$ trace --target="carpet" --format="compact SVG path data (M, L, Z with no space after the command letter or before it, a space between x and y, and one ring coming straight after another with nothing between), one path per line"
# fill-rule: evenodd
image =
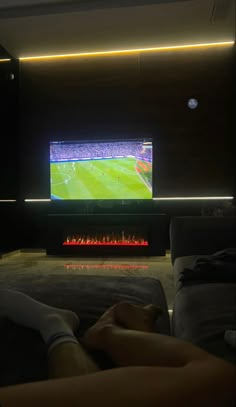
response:
M0 288L6 288L19 290L23 290L31 284L34 287L47 287L54 283L56 277L60 280L61 284L67 284L71 277L76 275L97 276L112 276L135 277L147 277L156 279L160 281L163 287L167 300L168 308L172 309L175 295L174 279L171 261L169 252L166 256L156 257L112 258L97 258L93 259L83 258L79 258L47 256L44 250L39 251L20 251L15 254L4 257L0 260Z

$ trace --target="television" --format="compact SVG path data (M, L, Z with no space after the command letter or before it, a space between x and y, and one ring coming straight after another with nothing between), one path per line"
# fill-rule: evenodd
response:
M152 139L148 138L139 139L117 140L85 141L50 141L50 190L51 200L103 200L107 199L112 200L152 199L152 164L153 160L152 147Z

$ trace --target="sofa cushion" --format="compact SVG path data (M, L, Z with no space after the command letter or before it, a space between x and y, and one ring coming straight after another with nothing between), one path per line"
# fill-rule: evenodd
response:
M226 360L236 363L236 351L225 342L224 338L224 334L226 330L236 329L236 284L215 284L211 283L184 287L176 293L172 322L172 328L173 334L177 337L191 342L197 345L211 353Z
M176 280L177 290L185 286L196 284L215 283L236 283L236 248L228 248L212 254L213 255L185 256L189 259L179 258L183 260L176 259L176 267L174 267L174 271L176 275Z
M184 284L180 279L182 275L184 269L192 267L192 266L201 255L201 258L206 258L209 256L207 255L202 255L198 254L200 255L195 255L189 256L179 257L175 260L174 265L173 271L174 273L174 280L176 291L179 291L184 285Z

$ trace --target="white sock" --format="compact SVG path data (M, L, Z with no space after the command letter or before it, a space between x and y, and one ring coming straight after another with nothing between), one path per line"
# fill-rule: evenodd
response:
M73 343L78 344L78 342L72 330L67 323L63 320L61 316L54 314L56 315L51 315L45 319L40 331L42 338L43 338L48 349L48 353L50 353L54 347L60 344L69 342Z
M10 290L0 290L0 315L4 316L16 323L23 326L39 331L43 339L51 351L55 345L64 342L71 342L78 343L73 333L79 326L79 319L76 314L68 310L64 310L48 306L47 305L37 301L21 292Z

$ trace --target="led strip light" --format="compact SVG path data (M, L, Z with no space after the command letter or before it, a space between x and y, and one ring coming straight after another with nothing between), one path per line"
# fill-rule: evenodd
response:
M19 60L22 61L29 61L46 59L65 58L82 57L105 56L114 55L131 54L149 52L159 52L171 50L179 50L188 49L213 47L230 46L234 45L235 41L225 41L223 42L201 43L194 44L190 44L171 46L150 47L148 48L126 49L105 51L87 52L67 54L48 55L20 57Z
M235 198L232 196L222 196L220 197L170 197L152 198L152 200L173 200L171 201L180 200L231 200ZM24 199L25 202L56 202L56 199L55 201L50 199ZM7 202L5 201L0 201L1 202Z
M220 197L169 197L153 198L153 200L231 200L235 198L232 196L222 196Z

